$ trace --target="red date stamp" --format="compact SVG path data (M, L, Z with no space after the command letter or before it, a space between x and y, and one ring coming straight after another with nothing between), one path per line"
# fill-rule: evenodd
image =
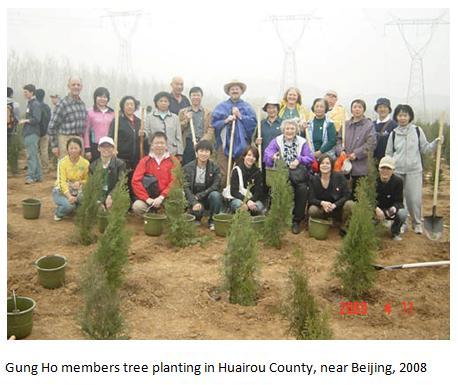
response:
M341 315L353 315L364 316L368 315L368 306L367 302L363 301L343 301L339 303L340 308L339 313ZM400 304L400 309L403 314L413 314L414 309L414 305L413 301L402 301ZM391 303L385 303L383 310L385 314L390 315L393 311L393 307Z

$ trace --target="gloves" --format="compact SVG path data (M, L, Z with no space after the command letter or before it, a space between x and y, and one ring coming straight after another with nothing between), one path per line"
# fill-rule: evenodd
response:
M397 211L396 207L393 206L391 207L385 211L385 214L387 218L392 219L395 217Z

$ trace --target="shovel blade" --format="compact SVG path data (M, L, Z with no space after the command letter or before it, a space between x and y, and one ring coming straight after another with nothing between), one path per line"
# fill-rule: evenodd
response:
M442 236L443 228L443 217L439 216L426 216L428 217L424 217L424 226L425 232L428 238L432 240L438 240Z

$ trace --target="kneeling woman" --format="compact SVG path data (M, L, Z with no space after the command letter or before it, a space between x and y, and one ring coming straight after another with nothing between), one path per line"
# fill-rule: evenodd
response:
M294 119L289 119L282 122L281 127L283 134L278 136L272 140L266 149L264 155L264 160L266 167L273 168L276 160L282 158L290 170L290 181L294 191L294 203L292 233L297 234L300 232L300 223L305 217L305 211L308 195L308 188L310 169L314 157L305 139L299 136L299 127L298 122Z
M332 172L333 168L333 161L328 154L322 154L318 160L319 168L319 173L311 179L309 198L309 216L312 218L326 219L331 217L341 223L341 235L345 234L347 222L349 220L354 202L350 199L351 195L346 178L342 174Z
M247 209L254 215L260 214L264 212L264 207L261 201L263 192L262 175L261 171L256 165L259 157L259 153L256 147L252 146L248 146L242 154L240 163L233 168L231 176L230 187L230 193L233 198L230 202L230 208L233 213L240 208ZM248 200L244 206L243 202L246 196ZM251 186L249 191L247 186Z
M80 139L76 138L71 138L67 141L66 148L68 154L58 162L57 171L57 180L53 192L53 199L57 206L54 216L54 221L60 221L66 215L68 215L74 211L77 205L82 200L82 187L87 181L89 169L89 161L82 157L82 143Z

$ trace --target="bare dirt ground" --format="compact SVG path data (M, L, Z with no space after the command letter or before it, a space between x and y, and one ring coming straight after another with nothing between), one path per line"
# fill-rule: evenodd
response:
M181 250L170 249L164 237L149 237L144 235L142 220L129 216L129 227L134 231L129 254L129 268L123 292L123 311L129 327L128 335L133 339L288 339L288 323L281 309L288 291L288 270L294 260L292 253L298 246L303 250L312 288L320 304L328 311L335 339L450 339L450 293L449 268L443 268L379 271L375 287L368 301L368 315L340 315L340 302L344 300L339 293L338 281L330 275L334 261L342 242L335 228L327 241L312 240L304 231L299 235L287 234L287 246L280 250L266 249L260 244L260 279L262 288L257 306L246 307L230 304L227 299L227 293L221 292L221 259L227 240L211 234L212 239L203 248L198 245ZM70 237L74 227L71 217L56 223L53 219L54 206L51 196L54 172L46 175L42 184L24 185L24 175L8 178L8 289L16 289L19 295L32 297L38 303L34 315L34 327L29 339L87 339L76 319L82 303L79 287L79 268L95 247L71 244ZM387 233L377 259L382 265L449 259L449 181L447 176L442 184L438 210L447 227L440 241L432 241L409 230L401 243L392 241ZM38 257L50 254L64 254L69 260L65 286L54 290L45 289L38 284L36 271L32 264ZM23 220L21 199L33 197L42 200L41 217L36 220ZM424 215L430 215L432 200L430 187L424 187ZM413 313L403 311L402 301L413 303ZM384 311L386 304L391 304L392 312L388 316ZM209 234L207 228L202 228L202 233Z

